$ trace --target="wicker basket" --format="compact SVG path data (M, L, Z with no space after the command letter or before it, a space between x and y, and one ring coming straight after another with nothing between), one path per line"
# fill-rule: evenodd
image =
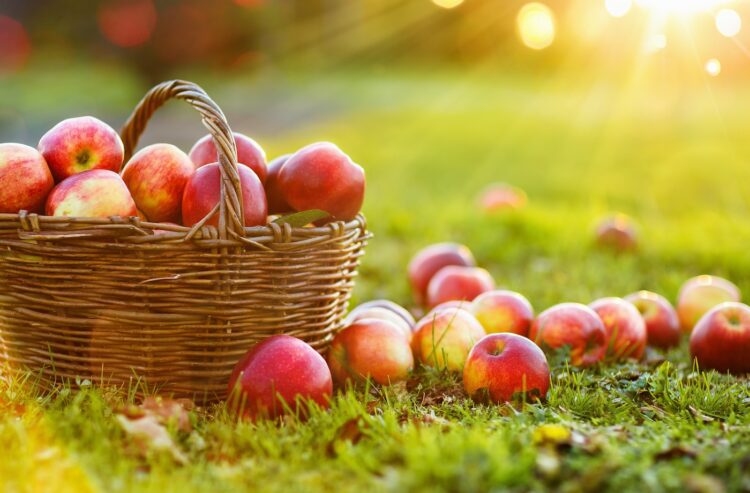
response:
M359 261L368 237L363 217L313 228L276 224L245 228L242 223L242 206L235 145L231 131L221 110L199 86L182 80L158 84L140 102L122 130L126 159L131 155L151 115L171 98L185 100L199 112L219 151L222 178L221 201L209 216L192 228L145 222L136 217L86 218L52 217L28 213L0 214L0 357L12 368L25 368L39 375L40 381L49 386L65 380L88 379L99 383L128 384L205 402L224 398L229 374L240 357L255 343L273 334L284 333L303 339L320 351L325 350L345 313ZM219 214L218 227L203 224L212 214Z

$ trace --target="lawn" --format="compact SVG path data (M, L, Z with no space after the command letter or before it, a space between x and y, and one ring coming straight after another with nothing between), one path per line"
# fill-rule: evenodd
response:
M256 134L272 157L314 140L333 140L367 169L368 189L365 212L374 235L360 271L354 301L385 297L410 305L405 266L415 250L433 242L450 240L465 243L502 286L525 293L538 311L561 301L589 302L601 296L620 296L646 287L674 300L681 281L704 272L728 277L750 294L750 141L746 122L750 101L737 87L696 87L689 97L657 84L648 91L618 83L572 76L509 76L497 73L406 72L341 74L316 79L288 78L281 86L263 79L205 82L238 130ZM331 411L317 413L305 422L234 424L221 405L191 410L189 427L170 424L170 434L181 454L179 461L167 451L142 452L116 418L127 398L110 391L61 389L52 395L39 395L29 379L18 378L0 388L0 483L5 491L443 491L719 491L750 491L750 385L748 379L695 371L685 344L667 354L651 353L644 362L578 370L554 360L551 390L545 402L518 406L476 405L466 398L456 376L421 369L406 385L352 390L337 394ZM618 255L595 248L591 230L598 218L615 210L632 215L640 224L641 245L636 254ZM485 215L475 204L477 192L492 181L506 181L526 189L530 203L522 211ZM163 123L192 117L178 109L154 123L154 134L186 148L199 133L197 125L183 132Z

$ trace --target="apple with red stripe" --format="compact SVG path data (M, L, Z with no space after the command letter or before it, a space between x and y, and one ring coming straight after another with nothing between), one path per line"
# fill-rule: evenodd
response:
M625 297L625 300L633 304L640 313L644 320L646 327L648 345L664 349L676 346L679 342L681 334L679 318L674 308L668 300L659 294L647 291L640 291Z
M532 325L529 336L538 346L547 352L556 352L563 349L569 350L570 361L572 365L585 367L590 366L602 360L606 354L608 340L605 327L598 314L589 307L579 303L562 303L546 309L538 316Z
M233 134L235 140L238 163L243 164L251 169L258 177L262 184L265 182L267 174L266 156L265 152L259 144L251 138L235 131ZM189 152L189 157L197 169L205 165L219 162L218 153L213 139L211 135L206 135L197 141Z
M589 305L600 317L607 333L608 345L607 354L614 360L632 359L641 360L647 344L647 332L645 322L635 306L621 298L610 297L595 301Z
M415 301L420 305L426 304L427 298L427 291L430 280L443 268L452 265L470 267L476 266L476 262L470 250L465 246L460 244L447 242L430 245L417 252L411 260L408 266L408 277Z
M136 205L126 185L120 176L113 171L101 169L95 169L73 175L60 182L50 193L47 199L45 210L46 214L52 216L95 217L109 217L113 216L134 217L138 215Z
M415 358L425 365L456 372L461 372L469 352L476 342L486 335L480 323L468 311L458 308L447 308L438 312L426 316L417 322L411 345Z
M44 157L36 149L22 144L4 143L0 145L0 213L16 213L22 210L38 213L43 211L47 196L55 184L52 176Z

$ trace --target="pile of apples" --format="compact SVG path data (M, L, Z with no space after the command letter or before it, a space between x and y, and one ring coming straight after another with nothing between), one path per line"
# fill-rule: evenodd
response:
M325 408L334 388L368 380L384 386L407 379L417 363L462 375L465 392L476 401L501 403L518 399L544 399L550 386L549 354L565 355L572 366L583 367L617 361L642 359L648 345L664 349L676 346L683 335L690 335L690 349L700 368L740 374L750 372L750 307L740 303L740 290L728 280L706 275L689 279L680 290L676 309L661 295L645 290L622 297L601 298L588 305L562 302L535 315L530 301L517 292L496 289L495 281L485 269L479 267L467 246L443 242L418 251L409 264L408 275L415 300L426 313L417 321L408 310L389 300L374 300L358 306L348 314L342 330L334 337L326 359L300 340L287 336L274 336L253 347L237 365L229 383L230 409L250 419L278 416L290 408L280 405L279 396L287 403L301 403L308 399Z
M215 145L208 135L197 141L188 154L171 144L159 143L143 148L124 163L124 146L118 134L109 125L91 116L64 119L43 135L36 149L22 144L10 143L0 144L0 212L17 213L22 210L54 216L99 217L119 216L124 217L138 216L150 222L193 226L213 210L220 199L221 172ZM327 212L329 220L352 220L363 204L365 189L365 171L334 144L325 142L311 144L292 154L279 157L267 165L264 150L250 137L235 132L245 226L265 225L270 215L318 209ZM218 218L215 214L206 224L218 225Z

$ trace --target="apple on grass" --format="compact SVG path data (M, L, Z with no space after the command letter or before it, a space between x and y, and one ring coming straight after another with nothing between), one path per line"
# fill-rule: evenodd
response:
M644 320L634 305L621 298L610 297L597 300L589 305L599 316L607 332L608 346L607 355L616 360L630 359L641 360L647 344L647 332Z
M659 294L647 291L640 291L625 297L625 300L633 304L640 313L644 320L646 327L648 345L664 349L676 346L679 342L681 334L680 323L677 313L674 308L668 300Z
M723 302L740 302L740 289L731 282L720 277L707 275L702 275L687 280L682 286L678 295L677 310L683 332L690 333L695 325L702 316L712 308Z
M328 212L333 220L341 220L346 221L354 219L361 209L365 192L365 173L362 167L353 162L351 158L335 145L328 142L321 142L306 146L289 157L279 170L277 178L277 185L285 202L295 211L318 209Z
M455 372L461 372L469 352L476 342L486 335L481 325L468 311L458 308L447 308L439 312L424 317L417 322L411 344L414 357L424 365Z
M142 149L133 156L125 166L122 172L122 178L128 187L140 212L144 214L148 221L155 222L166 222L179 223L181 218L182 197L186 184L194 172L194 167L188 156L175 146L168 144L153 144Z
M328 363L334 379L340 386L349 381L357 382L370 378L378 384L385 385L404 380L408 377L414 366L414 360L410 346L401 329L391 322L383 319L369 319L365 318L354 321L337 334L331 344L328 357Z
M489 400L496 403L508 402L519 396L523 398L545 398L550 384L550 372L546 357L541 349L528 338L512 333L496 333L485 336L470 351L463 370L463 384L466 391L474 400L482 401Z
M521 209L527 204L527 195L522 189L503 183L496 183L488 186L480 195L479 202L481 209L489 213L505 210Z
M117 132L104 122L93 117L83 116L64 120L53 127L39 140L38 149L44 157L56 182L59 182L75 174L90 170L99 169L119 172L124 160L124 146Z
M357 321L364 319L373 319L387 321L397 328L401 334L405 337L407 341L411 341L413 326L410 326L404 319L394 312L385 308L372 306L368 307L362 307L360 306L351 311L344 320L344 325L349 325Z
M407 309L392 301L385 299L376 299L358 305L356 309L362 309L374 307L384 308L393 312L401 317L412 330L416 323L414 317Z
M527 336L534 317L533 309L529 301L522 295L513 291L501 290L493 290L481 294L471 303L470 311L482 325L487 333L509 332L523 336Z
M251 138L243 134L235 132L233 134L236 146L238 163L243 164L253 170L263 184L265 182L267 174L266 156L265 152L258 143ZM189 157L196 169L208 164L218 163L219 159L215 144L211 135L206 135L197 141L189 152Z
M221 170L218 162L199 167L192 175L185 186L182 199L182 218L184 226L192 226L201 221L219 202L221 195ZM262 184L255 173L245 165L238 164L238 173L240 178L244 216L244 226L256 226L266 224L267 216L267 206L265 194ZM205 223L214 226L218 226L218 212Z
M489 272L482 268L477 267L447 266L442 269L430 280L427 291L427 302L429 307L434 307L442 303L454 300L472 302L478 295L495 289L495 282Z
M744 304L736 302L725 302L715 307L705 314L696 325L690 336L690 351L701 369L712 369L739 375L750 373L750 307Z
M45 159L36 149L22 144L6 143L0 145L0 213L16 213L22 210L36 213L43 211L46 198L55 184Z
M96 169L73 175L59 183L50 193L47 199L45 211L47 215L54 216L89 217L108 217L112 216L133 217L137 216L137 210L136 205L126 185L119 175L111 170Z
M619 252L625 252L635 250L638 245L638 237L635 222L627 215L620 213L603 219L598 225L595 232L597 245Z
M230 377L228 388L228 406L231 412L241 417L253 420L264 418L276 419L289 411L306 416L308 412L308 406L312 403L323 408L328 408L332 390L332 376L324 358L302 340L286 335L277 335L268 338L252 347L237 363Z
M415 254L408 266L408 276L415 301L420 305L426 304L427 291L428 285L433 276L443 268L451 265L471 267L476 266L476 262L470 250L466 246L451 242L434 244L426 247Z
M596 312L585 305L578 303L562 303L547 309L540 314L531 326L529 338L546 351L557 351L563 349L569 349L570 362L574 366L590 366L600 361L604 358L608 345L606 330L602 321Z

